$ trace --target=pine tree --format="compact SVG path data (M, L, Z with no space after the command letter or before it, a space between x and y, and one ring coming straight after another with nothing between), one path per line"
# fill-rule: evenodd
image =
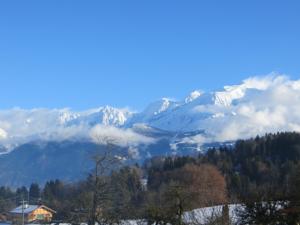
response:
M29 189L29 200L31 204L35 203L35 204L39 203L40 197L40 188L38 184L36 183L32 183Z

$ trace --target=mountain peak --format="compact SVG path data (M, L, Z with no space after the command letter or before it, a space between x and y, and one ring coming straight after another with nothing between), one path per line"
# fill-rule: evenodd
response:
M199 90L195 90L189 94L185 99L184 102L187 103L191 102L198 98L199 97L203 94L203 92Z
M149 116L154 116L166 111L172 107L175 103L175 101L174 101L169 98L163 97L165 98L161 98L161 99L150 104L142 113Z
M62 140L74 137L81 137L88 134L95 125L113 126L119 128L131 128L136 124L144 124L152 128L174 132L205 130L209 134L218 140L231 140L276 130L293 130L300 131L300 116L293 113L299 111L297 107L300 99L300 80L290 80L283 76L268 76L266 77L256 77L248 78L238 85L225 86L222 90L204 93L198 90L192 91L183 101L176 101L169 98L162 98L152 103L142 112L135 113L125 108L120 109L108 106L78 112L67 109L36 109L28 110L22 109L0 110L0 146L15 143L24 143L38 138L48 140Z
M102 123L103 125L107 125L122 126L126 121L132 114L129 110L125 109L120 109L114 108L110 106L106 106L99 111L100 116L102 119Z

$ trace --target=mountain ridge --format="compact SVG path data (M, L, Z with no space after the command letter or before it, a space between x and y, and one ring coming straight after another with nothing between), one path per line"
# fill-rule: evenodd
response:
M141 112L134 112L126 108L117 109L109 106L78 112L67 109L38 109L26 110L20 109L6 110L0 110L0 171L0 184L11 185L15 186L35 182L42 184L46 179L76 180L92 168L92 162L86 158L100 146L101 151L105 151L105 146L110 142L123 156L124 163L141 163L145 160L154 156L177 155L193 155L205 152L209 148L221 145L232 146L235 140L252 137L267 133L274 133L280 131L300 131L300 100L300 81L293 81L283 76L268 76L266 77L250 78L237 85L227 86L221 91L212 92L194 91L181 101L165 98L152 103ZM80 171L81 165L88 165Z
M9 150L13 149L19 145L36 140L51 141L59 141L71 139L93 139L91 136L95 127L98 129L111 130L115 133L126 134L135 140L138 133L133 129L136 124L142 124L146 127L153 128L176 133L198 131L205 131L206 136L198 136L198 145L213 142L222 142L231 141L241 138L246 138L258 134L280 130L300 130L300 117L296 115L289 120L286 110L297 105L298 98L291 104L291 98L283 99L281 92L285 94L300 98L300 81L293 81L284 76L272 75L264 77L256 77L248 78L238 85L224 86L223 90L211 92L204 92L200 90L193 91L180 101L168 98L164 98L149 104L142 112L135 112L125 108L117 108L106 106L78 112L67 109L38 109L26 110L22 109L0 110L0 146ZM283 100L277 105L277 97ZM114 129L108 127L116 127Z

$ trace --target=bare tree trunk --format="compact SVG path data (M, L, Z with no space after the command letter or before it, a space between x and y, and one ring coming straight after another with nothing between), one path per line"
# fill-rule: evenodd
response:
M88 224L91 225L95 225L96 221L96 211L97 205L98 189L98 162L96 162L95 169L95 181L94 185L93 202L91 215L90 218L92 219L90 219Z
M114 155L112 151L113 147L112 140L106 140L106 150L102 153L95 155L93 158L95 165L95 169L94 174L95 178L93 186L93 191L92 208L90 217L88 225L95 225L96 222L100 224L104 221L103 215L99 219L99 213L103 214L103 209L105 205L105 202L109 201L110 195L110 191L108 187L109 183L107 180L106 176L120 163L120 159ZM98 143L101 143L99 139Z

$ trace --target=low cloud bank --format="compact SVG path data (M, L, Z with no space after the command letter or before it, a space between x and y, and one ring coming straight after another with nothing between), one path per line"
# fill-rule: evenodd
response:
M233 100L231 104L227 106L211 105L194 107L195 113L209 113L211 116L202 121L199 121L199 127L205 129L207 133L214 137L214 141L222 141L235 140L241 138L247 138L256 136L258 134L262 135L269 132L288 131L296 131L300 132L300 80L291 80L285 76L277 76L272 75L264 77L253 77L246 80L240 85L233 86L234 90L242 92L240 97Z
M204 93L196 92L185 104L191 104L187 111L179 111L187 114L177 118L176 114L168 115L160 128L164 129L169 123L171 128L173 121L191 130L205 130L205 135L199 134L193 137L186 137L179 141L182 143L199 144L216 141L227 141L256 136L271 132L286 131L300 131L300 80L291 80L285 75L271 75L260 77L251 77L245 80L240 85L225 86L223 91L213 92L214 99L203 103L199 100ZM54 140L58 141L75 138L80 139L88 138L98 143L104 143L111 141L119 146L130 147L132 152L137 155L136 147L141 144L148 144L154 142L154 139L137 133L132 129L122 127L128 116L133 115L127 110L107 108L79 112L75 112L68 109L38 109L26 110L17 108L8 110L0 110L0 144L10 149L16 145L36 140Z
M97 142L109 138L116 144L122 146L136 145L143 143L148 144L153 140L136 133L130 129L123 129L114 125L119 122L124 123L125 118L127 111L123 109L115 109L111 108L110 112L106 112L108 107L80 112L75 112L68 109L36 109L26 110L17 108L9 110L0 110L0 145L10 149L18 145L28 142L37 140L48 141L60 141L73 139L80 140L87 140L96 141L95 138L98 138ZM108 124L111 119L113 125Z
M122 147L126 147L137 146L141 144L149 144L154 142L154 139L152 138L141 135L135 132L131 129L122 129L111 126L99 125L97 125L91 129L90 134L90 135L95 143L107 145L105 144L114 144Z

